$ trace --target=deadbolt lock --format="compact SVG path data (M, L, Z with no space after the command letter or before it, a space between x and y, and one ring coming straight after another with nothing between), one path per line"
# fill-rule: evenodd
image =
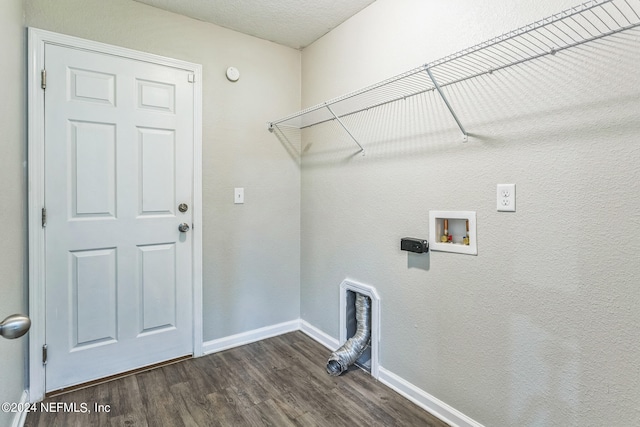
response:
M184 203L182 203L178 206L178 210L182 213L184 213L188 211L188 205Z

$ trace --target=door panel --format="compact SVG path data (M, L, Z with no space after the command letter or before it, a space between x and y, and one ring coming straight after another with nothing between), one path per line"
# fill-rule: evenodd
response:
M138 106L141 108L172 113L175 111L175 86L161 82L155 81L148 81L137 79L138 91Z
M48 217L45 233L46 271L46 340L48 348L48 362L46 368L46 390L51 391L189 354L193 352L192 279L192 235L178 231L179 223L192 223L191 211L182 214L176 207L181 203L193 204L193 85L188 83L188 71L117 56L47 44L45 52L48 85L45 94L45 200Z
M116 302L117 290L116 270L117 248L70 252L71 290L72 301L71 305L72 321L71 327L72 351L88 346L93 346L97 344L113 343L117 341L117 306Z
M107 123L97 123L77 122L70 120L70 160L71 178L69 199L73 205L71 210L73 218L106 217L115 217L116 189L116 171L115 167L116 147L116 125Z
M174 244L165 244L139 247L140 271L140 283L142 307L140 311L142 315L140 330L140 334L158 331L158 330L176 327L176 294L177 290L176 281L176 249Z
M175 157L176 147L175 134L174 130L160 129L138 128L140 149L139 153L140 163L139 167L142 173L141 186L139 192L141 196L140 208L140 215L159 214L173 215L176 206L175 191Z
M69 67L68 73L70 78L69 91L69 98L75 101L90 102L115 106L115 82L116 76L112 74L106 74L91 70L85 70Z

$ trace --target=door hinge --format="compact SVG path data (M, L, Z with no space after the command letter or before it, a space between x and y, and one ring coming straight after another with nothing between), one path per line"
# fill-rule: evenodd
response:
M195 74L191 73L189 74L188 75L188 82L190 83L194 83L195 81Z
M42 222L42 226L43 228L46 227L47 219L47 211L45 207L43 207L42 210L42 216L41 218Z
M47 363L47 346L45 343L42 347L42 361L43 365L46 365Z
M47 70L43 69L41 71L41 87L43 90L46 89L46 71Z

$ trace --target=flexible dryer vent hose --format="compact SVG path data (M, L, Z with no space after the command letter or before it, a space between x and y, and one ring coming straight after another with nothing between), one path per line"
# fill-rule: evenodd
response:
M356 292L356 302L355 300L357 330L353 337L347 340L345 344L331 354L328 360L326 369L329 374L333 376L338 376L343 372L358 359L369 345L371 336L370 325L370 308L371 304L369 298Z

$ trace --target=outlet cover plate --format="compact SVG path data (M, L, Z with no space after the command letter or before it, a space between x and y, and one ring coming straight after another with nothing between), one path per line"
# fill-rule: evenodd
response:
M502 212L516 212L516 191L515 184L497 184L496 199L496 203L497 211Z

